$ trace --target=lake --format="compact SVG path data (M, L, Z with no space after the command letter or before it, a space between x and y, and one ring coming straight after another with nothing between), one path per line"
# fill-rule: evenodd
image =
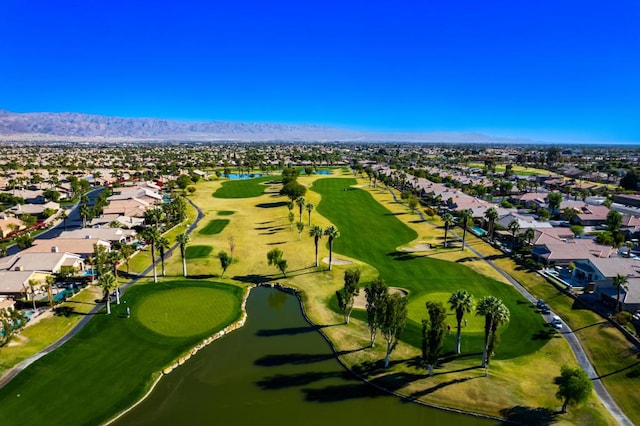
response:
M355 425L425 424L446 425L493 425L499 422L439 410L408 402L381 392L355 378L338 363L326 341L304 320L296 297L271 288L257 288L252 291L247 304L248 319L244 327L211 344L161 380L149 397L114 424L121 425L173 425L177 424L272 425Z

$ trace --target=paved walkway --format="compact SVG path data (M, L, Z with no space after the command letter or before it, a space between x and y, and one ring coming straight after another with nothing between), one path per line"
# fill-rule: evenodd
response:
M58 340L39 352L27 358L6 372L0 379L0 389L8 383L21 372L39 359L57 349L73 337L85 326L92 316L99 312L104 305L98 304L87 314L68 332ZM119 288L123 291L135 283L141 278L149 274L154 266L154 264L152 264L136 277L129 281ZM194 230L198 223L204 216L201 209L190 200L186 200L196 209L198 214L196 220L187 228L186 233L189 234ZM165 253L165 257L170 255L179 245L175 244ZM159 263L161 259L156 259L155 264Z
M625 415L612 398L603 384L586 354L574 332L573 332L563 320L563 326L561 334L567 341L570 347L577 359L579 364L591 378L595 392L603 404L620 425L627 426L633 426L631 420ZM536 303L537 299L517 281L491 260L486 258L482 254L472 247L466 244L466 247L479 258L483 260L503 276L528 300L533 303ZM463 241L456 233L449 230L448 234L459 241ZM394 192L389 190L396 203L405 204L398 200ZM417 212L422 220L427 222L422 213L418 209ZM552 311L548 316L549 318L554 314Z

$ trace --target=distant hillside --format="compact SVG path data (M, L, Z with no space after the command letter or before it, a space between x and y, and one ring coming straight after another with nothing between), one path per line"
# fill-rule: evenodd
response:
M215 121L207 122L187 122L161 119L143 118L126 118L76 113L16 113L0 110L0 140L77 140L96 141L145 140L164 141L168 140L189 141L236 141L240 142L261 141L288 141L311 142L343 141L376 142L408 142L476 143L492 142L509 143L528 142L523 140L488 136L477 133L386 133L366 132L312 125L294 125L267 123L254 123Z

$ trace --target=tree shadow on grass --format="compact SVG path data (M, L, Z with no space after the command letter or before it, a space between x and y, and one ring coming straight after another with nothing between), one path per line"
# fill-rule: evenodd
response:
M422 256L416 255L409 252L405 252L393 251L395 252L391 252L387 253L387 256L394 258L394 260L400 261L404 261L413 260L419 258L424 256Z
M550 409L541 407L512 406L514 407L502 409L500 413L506 420L501 424L509 425L514 423L536 426L552 425L555 421L556 417L559 413Z
M276 277L258 274L251 274L247 275L240 276L238 275L231 277L234 280L239 281L245 283L257 284L274 281Z
M478 376L461 378L455 379L440 383L425 389L415 392L410 396L413 398L419 398L437 391L449 386L466 382L472 380L484 377L484 375ZM476 367L472 367L475 369Z
M256 204L255 207L262 208L275 208L285 206L288 204L286 201L278 201L280 202L262 203Z
M266 244L268 245L278 245L286 243L285 241L279 241L277 242L272 242ZM272 234L274 233L269 233Z

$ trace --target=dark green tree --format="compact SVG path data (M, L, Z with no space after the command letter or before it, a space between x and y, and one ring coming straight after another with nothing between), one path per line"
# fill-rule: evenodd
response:
M426 307L429 318L428 320L423 320L422 334L423 344L423 360L428 366L429 372L429 376L433 376L433 368L439 358L443 343L445 331L446 309L441 302L434 302L426 301Z
M385 296L381 312L379 326L380 330L386 341L386 353L384 363L386 369L389 365L390 355L397 345L400 335L404 328L408 311L407 308L407 298L397 293Z
M375 279L369 286L365 287L367 319L368 325L370 332L370 346L374 347L376 336L380 325L381 315L388 291L388 287L382 279Z
M356 296L359 294L359 288L358 286L360 278L360 269L346 269L344 275L344 287L336 292L337 299L339 308L343 314L345 324L348 324Z
M563 401L562 409L562 413L567 413L567 405L578 404L584 402L590 397L593 388L593 384L586 372L579 367L573 368L565 365L561 369L561 375L555 379L559 388L556 394L557 398Z
M226 271L226 269L230 266L232 262L232 258L231 257L228 253L224 251L220 251L217 256L220 262L222 270L222 272L221 276L223 276Z

